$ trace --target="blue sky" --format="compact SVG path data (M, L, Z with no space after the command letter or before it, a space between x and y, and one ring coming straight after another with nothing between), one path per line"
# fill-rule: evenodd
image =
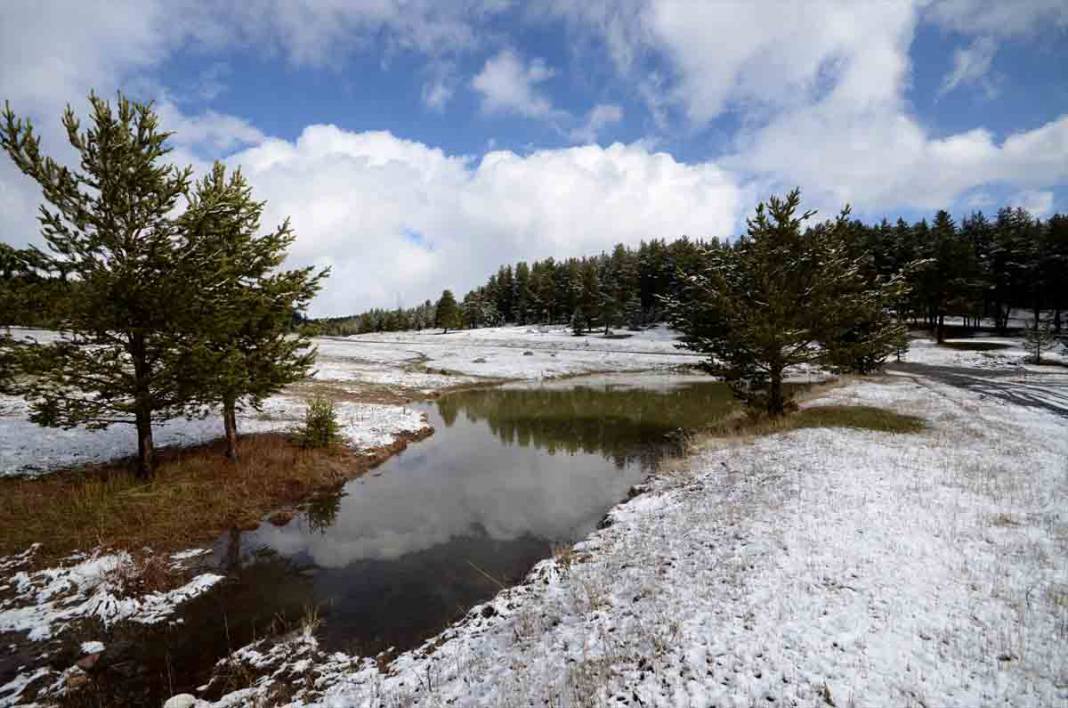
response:
M652 0L509 2L505 0L370 0L363 2L265 0L229 5L194 0L129 2L13 2L0 6L0 95L40 124L48 147L65 156L57 119L62 104L84 107L84 93L122 91L157 102L167 125L176 130L174 158L203 170L215 158L246 170L272 221L291 216L299 236L291 261L332 265L335 274L315 308L322 315L427 298L446 286L465 291L506 260L587 254L641 238L735 234L758 199L798 184L809 202L826 216L848 201L862 218L918 218L944 206L959 215L1012 203L1044 215L1068 207L1068 9L1057 0L887 0L883 2L715 2ZM8 242L37 242L32 213L39 196L6 162L0 168L0 216Z

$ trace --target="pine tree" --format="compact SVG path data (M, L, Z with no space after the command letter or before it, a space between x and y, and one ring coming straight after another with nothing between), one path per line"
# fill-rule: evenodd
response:
M115 106L91 93L91 126L84 131L69 106L62 117L68 140L80 156L80 169L66 168L41 153L39 139L29 122L20 119L5 105L0 143L19 169L40 184L47 206L42 206L39 221L50 252L43 255L47 269L68 273L78 281L78 296L65 304L58 327L68 335L61 341L31 348L22 362L32 376L19 390L31 402L31 419L39 424L58 427L86 426L100 428L119 423L135 425L138 439L138 475L147 478L154 470L153 417L180 414L187 406L178 389L171 316L183 289L170 268L180 256L176 248L180 229L174 214L189 184L190 172L165 163L167 137L150 105L133 102L119 95Z
M834 221L806 230L801 226L814 212L797 213L800 202L799 190L794 190L784 199L773 197L757 207L755 216L748 221L748 232L733 249L707 248L704 266L691 276L678 296L666 300L671 323L683 333L683 345L707 356L703 368L725 378L738 398L776 417L786 412L788 401L783 382L786 368L803 363L829 364L842 347L875 346L884 338L886 322L865 320L875 311L882 311L899 292L899 283L867 283L857 259L850 257L844 245L843 231L848 228L848 208Z
M190 399L221 409L228 457L236 461L238 453L237 411L249 406L258 410L266 398L307 375L316 357L307 336L295 327L294 318L311 300L328 271L314 272L312 268L278 271L295 236L287 221L266 235L258 235L264 203L252 200L251 189L239 170L227 177L224 166L216 162L211 173L198 182L182 220L184 257L179 266L187 291L184 302L195 305L179 311L183 356L182 384Z
M600 285L596 262L592 260L586 260L581 267L581 280L579 285L578 306L577 310L580 314L586 330L592 329L592 324L598 313L601 300Z
M453 293L449 290L444 290L436 306L435 321L435 326L443 328L443 333L447 333L449 329L455 329L461 327L461 314Z

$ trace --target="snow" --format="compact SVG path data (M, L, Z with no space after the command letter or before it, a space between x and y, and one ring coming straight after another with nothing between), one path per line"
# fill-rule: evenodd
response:
M1062 345L1043 352L1044 365L1037 365L1026 363L1032 353L1026 350L1024 339L1017 337L998 337L990 336L961 339L946 339L946 344L969 345L993 344L1003 348L982 351L962 349L939 345L933 339L919 338L910 340L909 349L901 359L905 362L941 366L983 369L1002 369L1009 368L1024 371L1043 372L1053 368L1048 364L1068 364L1068 353Z
M65 430L42 428L26 420L26 404L20 398L0 395L0 475L30 475L84 464L104 462L134 453L137 439L131 426L113 426L105 430L88 430L80 428ZM341 401L335 407L342 434L349 444L359 448L388 444L396 434L426 429L427 424L421 415L408 407ZM305 404L303 400L286 396L278 396L267 400L262 411L247 411L239 416L239 430L243 433L277 432L295 429L303 419ZM190 445L206 442L221 436L221 421L216 415L203 419L175 419L158 424L153 432L157 446Z
M462 385L505 379L532 380L605 371L658 371L698 362L697 357L677 350L673 331L660 327L629 334L621 338L603 338L599 333L575 338L566 328L520 327L513 326L454 332L444 335L438 331L386 333L342 338L316 338L319 354L313 379L358 397L368 387L384 387L406 399ZM20 398L0 395L0 475L33 475L84 464L105 462L133 454L136 447L133 426L116 424L105 430L42 428L28 421L28 405ZM336 404L343 433L356 448L389 444L396 435L426 429L426 423L416 411L400 406L343 400ZM290 395L278 395L267 400L262 411L245 411L239 415L239 431L246 433L286 431L297 426L303 418L304 400ZM178 419L158 422L153 430L157 447L200 444L221 436L221 421L215 415L200 419ZM18 329L18 337L50 341L59 336L49 331Z
M179 605L205 592L222 579L220 575L205 573L196 576L181 586L165 592L151 592L135 598L123 589L122 578L136 572L135 560L126 552L112 553L95 553L88 556L71 556L64 564L31 572L21 571L5 579L0 588L3 598L0 602L0 632L24 632L32 642L50 638L76 620L92 618L100 621L105 628L123 621L129 621L145 624L156 624L168 619Z
M103 642L92 640L94 641L85 641L81 642L80 647L82 654L91 654L103 652L105 648L105 646Z
M18 674L11 680L3 685L0 685L0 708L5 708L12 706L25 705L20 702L20 697L24 689L32 683L43 677L50 676L51 672L47 667L43 667L30 672L22 672Z
M938 384L902 378L852 383L808 404L875 404L926 418L926 431L907 435L844 429L805 429L748 441L716 442L651 481L646 492L611 512L611 524L575 546L571 555L541 562L522 585L506 590L419 649L399 655L384 674L370 659L317 656L310 685L326 690L315 702L323 706L528 704L709 705L799 704L872 705L1063 705L1068 699L1068 657L1063 650L1068 582L1068 437L1063 417ZM231 706L267 695L268 678L220 702ZM307 636L289 664L268 663L279 681L309 656Z
M662 326L638 332L618 332L608 339L598 332L576 337L565 327L507 326L443 333L439 330L375 333L319 341L320 354L329 362L345 357L359 360L364 366L406 362L406 366L447 372L444 383L460 383L481 378L530 380L607 371L637 371L672 368L698 362L697 356L678 350L674 332ZM418 371L410 371L398 382L416 388L431 385L432 381L421 379ZM373 375L368 375L371 382L378 381Z

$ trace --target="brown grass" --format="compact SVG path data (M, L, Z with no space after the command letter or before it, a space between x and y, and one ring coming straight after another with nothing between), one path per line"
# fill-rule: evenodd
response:
M335 488L404 448L411 437L401 437L393 444L359 455L343 447L321 450L300 448L285 434L246 435L241 439L240 460L233 464L224 459L221 441L197 447L163 450L154 480L146 483L135 480L126 462L55 473L36 479L0 479L0 556L20 551L37 541L43 544L38 557L48 558L100 546L133 551L147 546L156 551L177 550L212 541L222 532L232 527L252 528L270 511L298 503L315 492Z

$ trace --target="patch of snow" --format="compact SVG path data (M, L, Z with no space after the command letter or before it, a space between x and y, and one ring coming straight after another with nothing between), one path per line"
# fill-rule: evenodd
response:
M131 426L113 426L105 430L88 430L80 428L65 430L43 428L28 421L25 401L9 396L0 396L0 475L30 475L83 464L106 462L124 454L132 454L136 448L136 438ZM339 402L336 407L343 434L351 445L359 447L385 444L391 441L392 435L427 427L420 415L407 408L352 402ZM277 432L292 430L302 423L305 407L304 400L286 396L276 396L265 401L262 411L249 410L239 415L239 430L243 433ZM221 423L217 415L203 419L162 421L154 430L155 443L159 446L200 444L221 437Z
M46 667L42 667L29 672L20 672L11 680L0 687L0 708L6 708L10 706L26 705L20 699L23 691L32 683L43 677L49 676L52 672Z
M179 605L205 592L224 577L207 573L196 576L180 587L164 592L155 592L136 597L127 595L122 589L121 576L136 572L135 562L127 552L71 556L69 563L32 572L22 571L12 576L6 588L11 591L0 603L0 632L25 632L30 640L37 641L49 638L75 620L90 618L97 619L106 627L122 621L155 624L168 619Z
M83 641L80 646L82 654L91 654L103 652L105 648L104 643L99 641Z

